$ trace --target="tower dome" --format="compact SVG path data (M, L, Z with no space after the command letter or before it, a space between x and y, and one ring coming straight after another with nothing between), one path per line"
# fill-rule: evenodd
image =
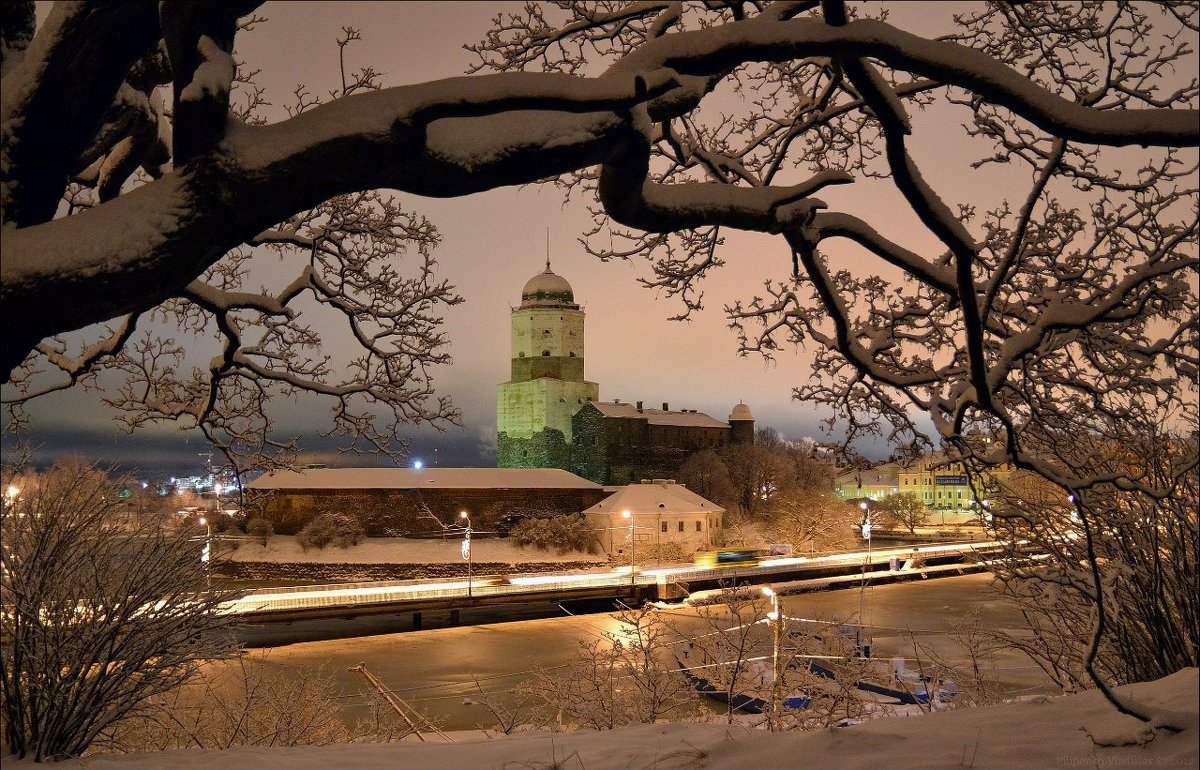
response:
M743 403L739 403L733 407L733 408L728 420L734 421L741 420L754 420L754 418L749 407Z
M522 291L522 307L569 305L574 305L573 289L567 280L552 272L548 261L545 271L537 274L527 281Z

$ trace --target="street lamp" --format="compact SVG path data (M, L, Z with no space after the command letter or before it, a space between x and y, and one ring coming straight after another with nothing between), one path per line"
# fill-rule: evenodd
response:
M865 622L865 590L867 579L867 569L872 559L872 548L871 533L872 525L869 512L869 504L864 500L860 506L864 513L864 518L861 528L862 537L867 541L868 548L866 560L863 565L860 592L859 637L859 643L860 655L862 648L862 634Z
M213 488L214 493L216 510L214 515L222 513L222 506L221 508L220 498L222 490L222 484L218 481L214 481Z
M9 506L13 505L20 491L19 487L12 484L7 486L5 493L5 500L7 505Z
M468 512L464 510L460 512L459 517L465 521L465 536L462 542L462 557L468 561L468 599L472 594L472 564L471 541L472 528Z
M636 601L636 584L635 579L636 547L634 534L635 526L635 520L630 511L627 509L622 511L622 517L629 520L630 561L631 591L631 595Z
M205 570L206 586L208 586L210 578L209 573L210 549L211 535L211 526L205 517L201 516L197 521L206 527L206 534L200 557Z
M771 600L772 611L767 614L768 621L772 624L773 638L772 658L773 666L773 692L769 718L770 729L773 733L780 730L780 712L783 700L782 652L783 630L783 617L781 613L778 594L769 586L761 586L761 592Z

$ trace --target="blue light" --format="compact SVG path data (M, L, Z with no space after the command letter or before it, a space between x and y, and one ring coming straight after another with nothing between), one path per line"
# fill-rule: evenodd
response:
M413 460L412 466L414 469L419 470L423 468L423 463L420 459Z

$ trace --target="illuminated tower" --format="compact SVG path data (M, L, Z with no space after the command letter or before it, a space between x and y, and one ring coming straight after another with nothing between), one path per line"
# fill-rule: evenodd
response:
M552 272L548 259L545 271L534 276L525 285L520 306L511 311L511 379L498 387L497 411L498 467L545 467L570 469L571 416L585 404L598 399L598 384L584 380L584 312L575 302L572 288L566 280Z

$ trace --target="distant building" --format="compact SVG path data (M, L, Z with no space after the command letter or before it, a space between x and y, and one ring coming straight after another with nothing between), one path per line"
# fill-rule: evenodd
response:
M687 554L712 548L721 542L725 509L672 481L659 479L643 481L623 487L602 501L584 511L590 528L596 532L602 549L611 556L622 556L632 549L635 560L638 548L643 548L643 554L650 555L650 545L659 554L663 545L676 544ZM623 515L627 510L629 517Z
M986 498L993 479L1004 479L1011 475L1013 468L1007 463L988 470L987 476L981 483L983 488L973 489L965 469L961 463L946 463L944 453L938 452L913 462L898 472L899 492L912 493L931 510L950 512L977 512L976 495Z
M839 474L835 482L835 494L845 500L867 498L875 500L897 493L912 493L931 510L949 513L973 513L978 510L975 500L975 492L970 485L968 476L961 463L947 463L945 453L937 452L905 464L890 462L867 469L850 469ZM988 470L989 479L984 482L984 488L977 491L985 496L992 479L1006 478L1013 472L1010 464Z
M582 477L605 484L627 484L646 479L677 478L682 463L692 454L707 449L716 449L729 443L752 443L754 434L754 418L746 404L735 405L728 424L696 410L670 411L668 403L662 403L662 409L644 408L642 402L631 404L616 401L587 403L573 416L573 470Z
M844 500L849 500L866 498L877 500L900 491L899 482L899 473L902 467L899 463L892 462L865 469L856 468L840 472L835 481L835 495Z
M599 384L584 379L584 312L576 302L571 284L551 270L548 260L544 271L532 277L523 287L520 306L511 309L511 371L510 380L497 387L497 465L502 468L557 468L571 471L600 484L622 484L643 479L675 477L685 459L696 451L738 442L753 443L754 419L746 404L737 404L726 423L694 410L671 411L665 402L660 411L618 402L599 402Z
M249 514L262 516L271 521L278 534L294 534L321 512L341 513L356 516L371 536L432 535L441 531L438 521L449 524L457 521L460 511L466 511L477 530L494 530L502 518L540 513L579 513L603 499L607 494L600 485L558 469L444 468L339 468L270 472L246 485Z

